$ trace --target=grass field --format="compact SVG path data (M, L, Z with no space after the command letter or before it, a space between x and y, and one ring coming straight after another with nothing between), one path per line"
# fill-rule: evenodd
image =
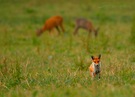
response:
M135 29L135 0L0 0L0 97L135 97ZM58 36L56 30L54 30L54 34L50 35L47 31L42 34L41 37L36 37L35 33L37 29L42 27L46 19L54 15L59 15L63 16L64 20L65 33ZM96 39L93 34L91 37L87 37L88 33L82 29L79 30L79 34L77 36L73 36L74 27L75 19L79 17L83 17L88 19L92 21L95 27L100 27L99 36ZM98 55L98 53L102 55L101 59L102 63L102 72L100 81L97 79L91 80L89 73L88 68L91 63L90 55Z

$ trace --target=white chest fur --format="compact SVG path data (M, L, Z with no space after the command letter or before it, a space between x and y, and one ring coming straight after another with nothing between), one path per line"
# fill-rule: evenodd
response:
M94 70L93 74L94 73L99 73L100 71L101 65L101 61L98 65L100 66L98 66L93 62L92 61L92 66Z

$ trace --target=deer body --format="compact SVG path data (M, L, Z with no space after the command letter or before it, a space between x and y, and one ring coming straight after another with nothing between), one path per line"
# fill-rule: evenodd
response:
M86 30L90 33L89 34L92 32L94 32L94 33L96 37L98 33L98 29L95 29L92 23L92 22L89 21L85 19L81 18L77 19L76 21L74 35L76 35L77 34L79 29L81 28Z
M54 16L52 17L47 20L46 21L43 27L37 31L37 36L41 35L43 32L48 30L49 32L53 30L52 29L56 28L59 33L60 33L60 31L59 26L61 28L63 32L65 31L63 25L63 18L60 16Z
M98 75L99 79L100 78L101 64L100 59L101 55L97 56L99 57L95 57L91 56L93 62L92 63L89 67L90 75L92 78L93 78Z

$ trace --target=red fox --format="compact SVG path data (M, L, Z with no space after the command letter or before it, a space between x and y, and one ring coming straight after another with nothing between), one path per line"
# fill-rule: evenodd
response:
M81 18L77 19L76 20L75 28L74 35L76 35L77 34L79 29L81 28L85 29L89 32L89 36L92 31L93 31L95 35L96 36L97 36L99 28L95 29L92 23L89 21L85 19Z
M44 31L48 30L50 33L52 29L55 28L56 28L60 35L60 31L59 26L60 26L63 32L65 31L63 25L63 18L60 16L54 16L50 18L46 20L46 21L43 27L37 31L37 36L40 36Z
M96 75L98 75L99 80L100 79L100 75L101 69L100 71L101 67L101 62L100 61L101 55L97 56L99 57L95 57L91 56L92 60L92 63L89 67L90 74L93 79Z

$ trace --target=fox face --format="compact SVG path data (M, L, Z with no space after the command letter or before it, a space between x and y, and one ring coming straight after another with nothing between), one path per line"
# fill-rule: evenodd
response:
M100 61L101 55L97 56L99 57L95 57L91 56L93 62L96 67L100 65Z
M99 79L100 78L101 64L100 60L101 56L100 54L98 57L95 57L91 56L92 60L92 63L89 68L90 72L90 74L92 77L96 77L94 76L99 75Z

